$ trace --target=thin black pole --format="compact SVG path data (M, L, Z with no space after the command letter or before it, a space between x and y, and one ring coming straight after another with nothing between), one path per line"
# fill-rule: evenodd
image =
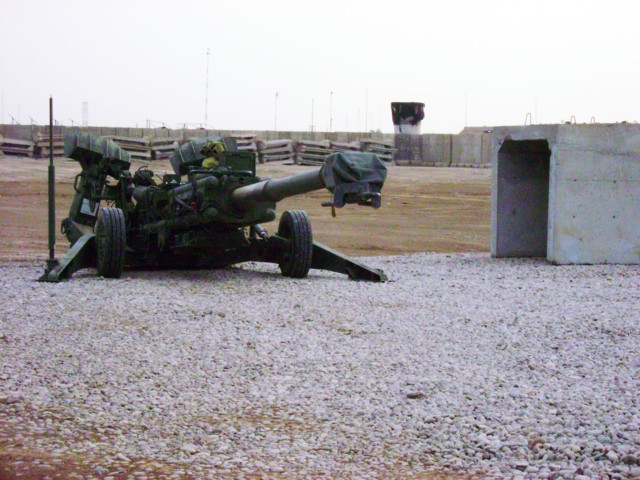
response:
M48 190L49 200L48 204L49 230L49 260L54 261L55 259L55 195L55 169L53 157L53 99L50 97L49 107L50 113L49 131L50 135L49 142L49 156L48 179Z

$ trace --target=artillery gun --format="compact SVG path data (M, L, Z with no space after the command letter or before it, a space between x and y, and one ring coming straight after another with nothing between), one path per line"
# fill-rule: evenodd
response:
M381 270L373 269L313 240L310 220L303 210L284 211L276 235L269 235L261 224L275 220L275 204L284 198L326 188L333 194L333 200L323 205L340 208L349 203L379 208L381 201L380 191L386 177L386 168L374 154L341 152L328 156L322 168L279 179L262 179L257 176L255 154L238 151L234 139L213 137L193 140L180 147L170 159L175 174L166 174L160 183L156 182L153 172L144 166L131 175L129 154L110 140L85 133L78 133L65 136L65 155L79 162L82 169L74 181L75 193L68 217L62 221L62 231L72 245L64 258L49 265L40 280L54 282L69 279L74 272L83 268L96 268L99 276L118 279L124 269L189 268L218 268L249 261L277 263L284 276L304 278L311 269L322 269L347 274L351 279L381 282L387 279Z

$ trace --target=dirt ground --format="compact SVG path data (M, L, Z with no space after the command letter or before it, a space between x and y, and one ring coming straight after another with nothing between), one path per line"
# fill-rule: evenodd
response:
M382 207L378 210L350 205L337 211L336 219L332 217L330 208L321 207L320 203L331 199L327 191L317 192L288 199L278 204L278 213L293 209L306 210L312 220L314 239L347 254L357 256L392 255L420 252L469 252L488 251L490 242L490 169L407 167L390 167L383 191ZM5 156L0 158L0 261L43 260L48 256L47 203L47 160ZM69 244L59 232L60 221L67 216L73 193L73 179L80 171L79 163L66 159L56 159L56 229L58 233L56 251L59 256L67 250ZM313 168L276 163L258 165L258 174L262 177L276 178L294 174ZM169 161L144 162L158 174L172 173ZM264 225L271 233L277 229L277 221ZM132 172L141 166L143 162L133 162Z

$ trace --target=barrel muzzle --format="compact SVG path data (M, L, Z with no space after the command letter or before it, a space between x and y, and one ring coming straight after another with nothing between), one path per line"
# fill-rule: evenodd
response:
M362 206L368 206L376 209L381 207L381 192L371 191L369 184L341 184L336 187L333 192L333 201L329 202L323 202L322 207L332 207L341 208L347 204L356 204Z
M387 173L386 167L375 154L356 152L339 152L327 157L320 173L325 187L333 193L333 202L325 205L340 208L347 204L354 204L379 208L381 204L381 192Z

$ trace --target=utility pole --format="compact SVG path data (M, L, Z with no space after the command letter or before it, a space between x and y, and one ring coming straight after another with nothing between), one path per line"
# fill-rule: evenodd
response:
M206 55L207 55L206 66L206 74L205 97L205 111L204 120L205 128L209 127L208 126L208 96L209 74L209 62L210 50L211 49L207 48Z
M467 127L468 123L468 95L466 91L465 94L465 115L464 126Z
M368 87L365 91L365 132L368 132Z
M333 91L331 91L330 94L330 115L329 132L332 132L333 130L332 126L333 120L333 107L332 109L333 101Z
M278 91L275 92L274 109L274 131L277 131L277 116L278 96Z
M313 132L314 132L314 100L312 97L311 112L311 120L310 131Z

